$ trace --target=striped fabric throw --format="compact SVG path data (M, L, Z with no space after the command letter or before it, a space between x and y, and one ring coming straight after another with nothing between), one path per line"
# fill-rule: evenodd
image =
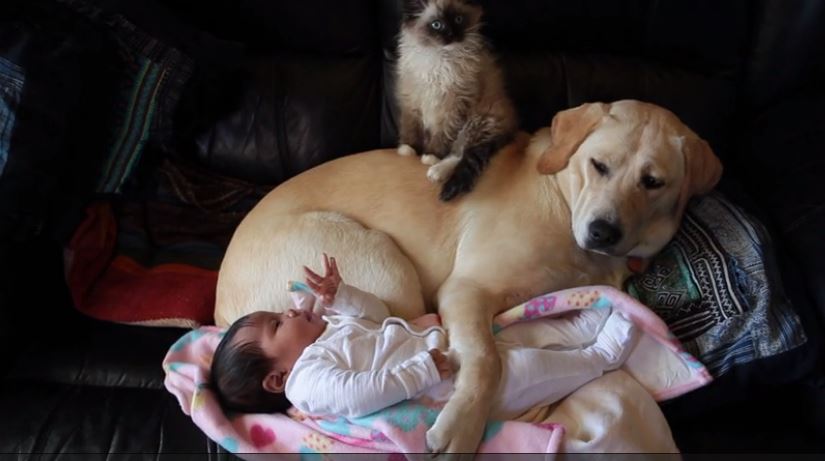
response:
M715 193L692 201L681 226L673 240L655 257L646 271L630 280L627 288L629 293L653 309L668 325L687 350L705 364L714 377L722 376L736 366L779 354L804 344L807 339L798 316L784 295L778 270L775 265L770 235L762 225L719 194Z
M193 72L194 62L178 50L146 34L121 15L108 13L82 0L59 0L97 25L106 28L118 49L121 61L115 64L121 71L117 99L114 109L115 124L95 192L106 194L115 194L119 192L139 163L145 147L149 142L165 146L172 134L172 117L183 88Z

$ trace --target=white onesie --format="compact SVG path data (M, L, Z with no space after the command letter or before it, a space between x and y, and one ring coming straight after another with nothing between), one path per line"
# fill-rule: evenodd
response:
M329 323L321 336L300 355L287 379L285 392L289 401L302 412L317 416L341 416L351 418L363 416L425 393L447 397L433 387L442 381L428 350L435 348L447 353L447 335L443 328L437 326L418 330L403 319L390 316L387 306L375 296L341 283L334 302L323 318ZM576 346L567 345L564 350L544 349L525 347L510 340L497 340L502 362L502 379L491 417L495 419L512 419L536 406L549 404L562 398L584 384L610 370L620 366L631 349L635 327L617 311L596 319L603 326L596 337L584 339Z

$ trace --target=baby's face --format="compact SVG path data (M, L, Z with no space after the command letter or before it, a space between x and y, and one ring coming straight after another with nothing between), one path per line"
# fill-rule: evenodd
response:
M306 347L314 343L324 330L326 323L321 317L308 311L300 311L291 309L283 313L263 312L256 312L250 316L250 324L237 332L235 342L256 342L267 356L276 360L280 369L291 370L294 364Z

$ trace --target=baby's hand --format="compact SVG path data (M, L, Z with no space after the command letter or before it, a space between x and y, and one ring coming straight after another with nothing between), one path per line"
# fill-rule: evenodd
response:
M449 360L440 350L436 349L430 349L429 353L433 360L439 373L441 380L445 380L452 376L452 369Z
M306 277L306 283L319 297L323 306L329 306L333 304L338 287L341 282L341 278L337 266L335 258L330 258L324 253L325 274L323 277L304 266Z

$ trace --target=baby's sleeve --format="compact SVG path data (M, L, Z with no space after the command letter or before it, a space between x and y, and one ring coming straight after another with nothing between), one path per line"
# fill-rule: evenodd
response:
M409 359L391 368L365 371L356 371L342 368L332 361L318 357L300 360L293 369L287 381L286 396L290 403L304 413L317 416L341 416L349 418L355 418L367 415L414 396L441 381L436 365L427 351L422 351Z
M339 315L343 315L366 319L378 323L380 323L390 315L389 310L385 303L372 293L369 293L349 285L342 283L339 286L332 305L326 309L332 313Z

